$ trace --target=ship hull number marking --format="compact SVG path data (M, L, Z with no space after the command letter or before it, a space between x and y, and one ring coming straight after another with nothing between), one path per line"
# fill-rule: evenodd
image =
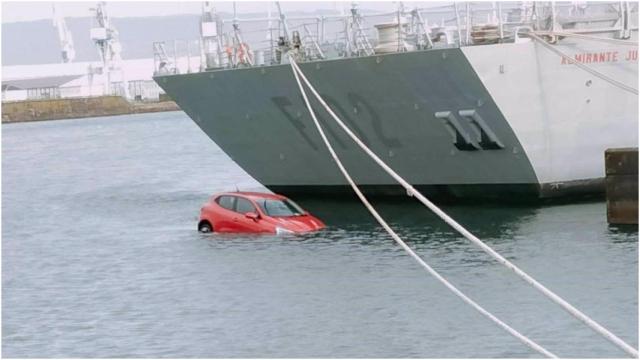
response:
M452 137L453 145L460 151L495 150L503 149L504 145L486 122L475 109L459 110L455 115L452 111L435 112L435 117L440 120ZM383 121L371 105L359 95L350 93L347 98L355 113L367 113L372 126L373 133L384 146L390 149L403 147L398 138L387 135L382 126ZM294 104L289 98L283 96L271 97L272 101L302 137L307 144L315 150L319 150L319 146L306 132L307 126L301 119L305 112L295 110L298 104ZM320 94L326 103L347 123L349 127L367 146L371 144L370 140L345 109L334 99L326 95ZM324 126L339 148L346 149L347 145L336 133L333 126ZM323 124L328 124L323 115L316 113L316 115ZM300 96L300 104L304 103L304 99ZM319 104L313 107L318 108Z
M379 141L388 148L400 148L402 145L398 138L392 137L385 133L382 125L383 121L371 105L363 98L356 94L350 93L346 95L351 106L356 114L366 113L371 124L374 133ZM304 140L315 150L318 150L318 145L305 133L306 125L300 120L302 112L295 113L295 108L293 102L288 98L283 96L271 97L272 101L301 135ZM372 144L367 136L344 108L333 98L322 93L321 96L325 101L349 127L368 147ZM325 126L331 136L336 142L339 147L343 149L348 148L345 144L337 135L331 126ZM329 124L325 120L324 116L316 112L316 115L322 124ZM304 100L300 95L300 106L303 106ZM313 108L315 109L322 108L319 104ZM326 113L323 109L322 113Z
M459 150L463 151L494 150L503 149L504 145L489 126L474 108L469 110L462 110L458 111L458 116L465 120L468 127L463 126L464 121L460 121L456 115L451 111L446 111L436 112L434 116L439 119L450 134L454 145Z

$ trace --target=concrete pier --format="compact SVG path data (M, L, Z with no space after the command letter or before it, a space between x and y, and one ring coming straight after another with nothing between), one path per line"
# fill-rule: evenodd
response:
M606 149L605 154L606 186L607 208L607 221L611 224L638 224L638 148L620 148L618 149Z

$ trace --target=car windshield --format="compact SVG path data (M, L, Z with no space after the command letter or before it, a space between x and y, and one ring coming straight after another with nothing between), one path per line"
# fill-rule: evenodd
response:
M296 204L292 201L287 199L283 200L262 199L257 201L262 211L269 216L300 216L305 214L304 210L303 210Z

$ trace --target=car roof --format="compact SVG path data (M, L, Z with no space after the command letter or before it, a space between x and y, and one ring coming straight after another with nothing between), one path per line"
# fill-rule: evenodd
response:
M237 192L225 192L216 194L215 197L224 195L233 196L241 196L255 200L263 199L282 200L287 198L283 196L276 194L271 193L251 192L239 191Z

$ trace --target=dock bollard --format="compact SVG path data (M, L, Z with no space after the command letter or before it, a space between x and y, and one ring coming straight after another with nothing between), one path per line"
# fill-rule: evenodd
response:
M607 209L607 220L609 224L638 224L638 148L618 148L605 150L606 189Z

